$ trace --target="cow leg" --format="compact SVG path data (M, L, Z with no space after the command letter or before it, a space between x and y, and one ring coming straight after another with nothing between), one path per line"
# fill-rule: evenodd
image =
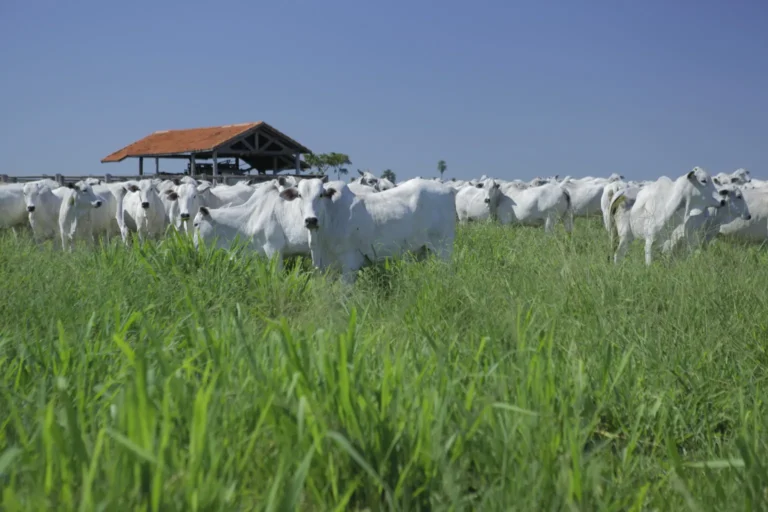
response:
M651 236L645 239L645 261L646 265L652 265L652 255L654 240Z
M570 234L573 230L574 222L573 212L569 209L563 216L563 222L565 231Z
M545 222L544 229L545 233L552 233L554 228L554 224L555 222L553 216L550 214L551 215L547 215Z
M357 277L357 271L365 264L365 257L359 252L351 252L351 251L341 256L341 272L342 274L341 281L347 284L351 284L355 282Z

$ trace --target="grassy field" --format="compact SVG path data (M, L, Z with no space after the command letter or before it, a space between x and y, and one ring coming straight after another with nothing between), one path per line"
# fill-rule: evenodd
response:
M283 273L247 255L195 250L179 239L127 249L115 243L96 251L80 248L70 255L38 248L26 236L0 235L0 468L3 510L408 510L758 510L768 508L768 352L768 252L722 243L689 258L644 267L639 243L619 268L608 262L608 238L599 222L579 221L570 241L558 226L556 238L537 230L481 225L460 228L453 262L396 263L364 271L353 288L308 272L306 261L288 265Z

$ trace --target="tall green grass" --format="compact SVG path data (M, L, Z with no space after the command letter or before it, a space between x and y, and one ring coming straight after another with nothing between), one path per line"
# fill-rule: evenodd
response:
M639 243L620 267L608 262L610 244L599 222L578 222L573 237L547 236L540 230L479 225L460 228L453 261L395 262L364 270L353 288L313 271L305 260L288 263L283 271L244 252L197 251L180 237L126 248L116 242L67 254L38 247L28 237L0 234L0 479L3 510L494 510L758 510L768 508L767 416L768 252L721 243L684 259L662 260L646 269Z

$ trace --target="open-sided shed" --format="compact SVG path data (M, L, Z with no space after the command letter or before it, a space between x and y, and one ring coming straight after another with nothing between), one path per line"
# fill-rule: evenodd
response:
M224 158L235 158L238 168L240 159L260 173L265 173L270 170L276 173L290 169L298 173L310 167L301 160L301 154L312 153L309 149L263 121L257 122L200 128L157 131L101 159L101 163L120 162L127 158L139 158L139 174L143 175L144 158L155 158L155 172L159 173L159 159L188 159L190 174L196 174L195 167L197 160L212 160L213 176L219 176L218 160Z

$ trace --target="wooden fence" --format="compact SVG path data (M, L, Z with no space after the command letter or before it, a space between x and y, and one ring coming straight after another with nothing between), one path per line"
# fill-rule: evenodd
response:
M11 176L0 173L0 183L23 183L45 179L51 179L63 186L69 183L73 183L90 178L95 178L101 180L106 183L133 180L138 180L150 178L167 179L176 179L181 178L186 175L178 174L162 174L158 174L138 176L110 175L112 174L98 175L76 176L59 174L49 175L23 176ZM310 175L286 174L222 175L216 177L206 174L192 175L192 177L198 180L208 180L215 184L226 184L230 185L242 181L250 181L253 183L271 180L280 176L287 177L308 178ZM311 175L312 177L322 178L325 176L319 175Z

